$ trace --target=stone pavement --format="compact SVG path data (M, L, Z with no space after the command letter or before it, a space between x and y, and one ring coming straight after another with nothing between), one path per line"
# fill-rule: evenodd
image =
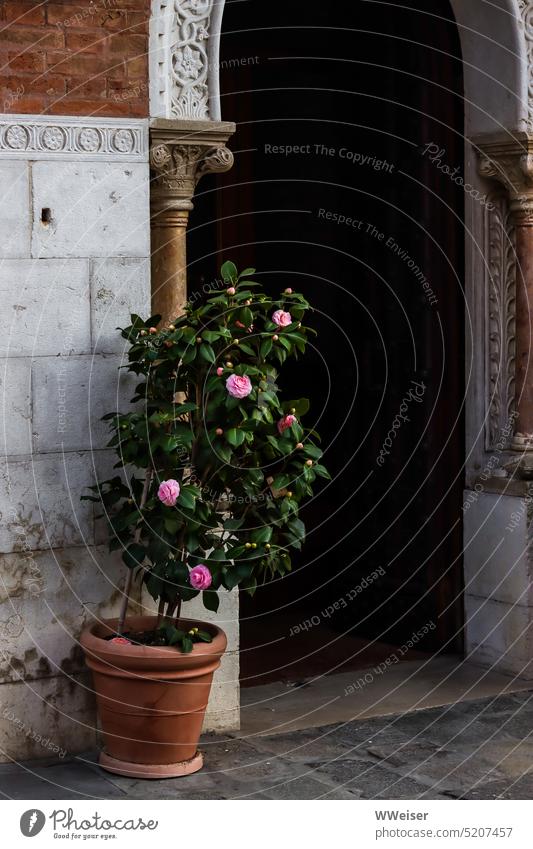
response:
M202 772L185 778L160 781L140 781L103 773L94 762L95 753L56 763L33 762L0 765L0 791L2 798L23 799L239 799L451 799L533 799L533 691L528 691L393 716L388 716L284 733L242 738L236 733L230 736L206 735L201 742L206 764Z

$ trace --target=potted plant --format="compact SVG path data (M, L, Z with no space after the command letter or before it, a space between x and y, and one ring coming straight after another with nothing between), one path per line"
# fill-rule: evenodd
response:
M310 406L306 399L280 401L278 374L287 358L304 355L310 329L304 322L309 306L304 296L288 288L273 301L253 279L254 268L238 273L233 263L223 264L220 278L201 303L188 302L184 314L167 327L158 327L158 315L144 321L134 314L122 334L129 344L127 369L140 377L130 412L113 412L104 417L112 429L111 445L117 452L119 468L134 472L98 483L86 497L102 505L110 530L109 550L121 549L128 571L119 619L93 623L80 637L94 681L105 744L99 763L109 771L141 777L176 776L196 771L203 763L197 747L212 679L226 645L225 634L214 624L183 619L182 604L200 593L206 609L217 611L220 588L230 591L236 586L253 595L258 583L287 574L291 568L290 549L300 549L306 532L298 513L300 501L311 494L316 476L329 477L314 437L300 422ZM141 580L158 605L157 616L126 616L134 579Z

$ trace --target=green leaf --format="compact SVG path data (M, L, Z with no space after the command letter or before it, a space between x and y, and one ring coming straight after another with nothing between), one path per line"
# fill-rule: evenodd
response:
M123 552L122 559L128 568L133 569L142 564L146 556L146 549L141 545L136 543L132 543L127 550Z
M226 433L226 438L230 445L236 447L241 446L245 439L245 434L242 430L235 428L230 428Z
M290 476L286 474L280 474L275 477L272 486L273 489L278 490L283 489L289 486L292 480Z
M192 639L188 636L184 636L181 642L181 649L183 653L188 653L192 652L194 645Z
M199 353L201 358L202 358L206 361L211 364L215 362L216 358L213 350L211 346L207 344L202 343L199 348Z
M196 635L196 638L203 642L210 643L212 642L212 636L208 632L201 630L199 630Z
M272 537L273 530L272 526L266 526L256 529L252 532L251 537L252 542L260 544L261 543L268 543Z
M225 282L232 281L236 281L238 276L237 268L234 263L230 261L225 261L221 267L221 276Z
M284 412L287 413L294 408L297 416L304 416L308 412L310 407L310 403L309 399L305 398L283 402L282 407Z
M194 510L196 502L194 495L190 491L185 488L182 488L179 496L176 503L179 504L185 508L190 510Z
M239 279L245 277L250 276L256 273L256 269L251 267L243 270L239 275Z
M219 598L218 594L214 591L210 590L204 590L202 593L202 601L205 608L213 612L217 612L219 605Z

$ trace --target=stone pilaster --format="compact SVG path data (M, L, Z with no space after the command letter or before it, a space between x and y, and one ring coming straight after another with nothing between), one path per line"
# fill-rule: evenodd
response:
M187 297L186 234L189 212L193 207L192 201L197 183L204 174L224 172L230 169L233 163L233 154L224 144L235 130L235 124L228 122L198 121L184 121L157 119L152 122L150 133L152 264L152 311L161 315L163 324L167 323L181 313Z
M482 176L497 179L505 188L509 195L510 213L515 232L516 246L516 320L515 427L511 448L520 451L533 451L533 251L533 135L522 133L511 135L507 133L501 136L484 136L474 139L474 144L479 156L479 170Z

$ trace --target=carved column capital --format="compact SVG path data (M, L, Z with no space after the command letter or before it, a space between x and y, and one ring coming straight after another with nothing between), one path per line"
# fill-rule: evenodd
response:
M233 154L224 144L235 130L235 125L229 122L178 121L159 119L153 122L150 131L150 163L152 180L151 193L151 204L152 214L157 215L168 210L189 210L193 208L192 200L198 181L204 174L228 171L233 165Z
M521 132L512 135L508 133L500 135L483 135L472 140L478 156L478 169L481 176L496 179L504 186L508 193L510 201L510 210L516 225L533 226L533 135Z

